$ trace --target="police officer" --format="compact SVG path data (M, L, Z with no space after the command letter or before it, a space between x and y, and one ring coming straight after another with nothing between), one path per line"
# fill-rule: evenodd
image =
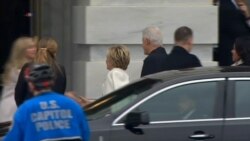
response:
M52 70L48 65L44 64L34 64L27 68L26 73L26 78L28 82L30 89L33 93L35 97L27 101L19 107L14 117L13 127L4 140L7 141L47 141L51 140L56 141L89 141L89 128L84 113L82 109L77 103L70 99L64 96L51 91L51 87L53 86L53 78L54 76Z

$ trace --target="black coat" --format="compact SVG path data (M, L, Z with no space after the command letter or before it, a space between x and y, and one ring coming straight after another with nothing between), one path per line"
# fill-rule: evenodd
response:
M143 63L142 71L141 73L141 77L151 74L163 71L165 70L165 66L167 57L167 54L164 48L162 47L160 47L156 49L151 52L145 59Z
M28 63L23 66L19 75L18 81L17 82L15 90L15 99L17 106L19 106L27 100L33 97L33 94L30 92L27 81L26 80L24 75L24 71L25 71L28 66L29 68L30 63ZM53 88L52 86L52 90L58 93L63 94L64 94L66 87L66 79L65 70L63 66L61 65L59 65L60 69L60 72L59 70L55 72L56 74L56 79L53 81L55 82Z
M196 55L191 54L183 48L178 46L174 46L171 52L168 56L168 60L167 65L164 65L167 67L166 70L173 70L189 68L196 67L200 67L202 66L199 59L195 56Z
M249 36L250 34L250 29L246 22L246 18L245 17L240 10L238 10L232 2L231 0L220 0L219 17L219 65L222 66L228 66L232 64L232 57L231 51L233 47L236 38L240 37L241 36Z

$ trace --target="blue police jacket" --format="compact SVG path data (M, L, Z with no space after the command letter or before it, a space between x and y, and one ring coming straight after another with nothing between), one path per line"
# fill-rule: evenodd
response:
M27 101L20 106L16 113L14 117L13 123L13 127L4 139L4 141L65 141L63 140L72 141L88 141L90 132L88 124L84 113L81 107L74 101L70 99L65 96L58 94L54 92L45 92Z

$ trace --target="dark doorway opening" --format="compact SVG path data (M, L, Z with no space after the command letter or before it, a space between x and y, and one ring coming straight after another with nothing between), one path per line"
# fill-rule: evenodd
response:
M0 73L4 72L3 71L4 66L9 56L12 44L15 39L21 36L30 35L30 14L29 16L30 8L30 1L28 0L1 0L0 3Z

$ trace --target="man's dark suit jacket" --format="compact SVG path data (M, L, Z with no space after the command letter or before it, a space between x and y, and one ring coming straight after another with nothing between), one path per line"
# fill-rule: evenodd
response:
M250 34L250 29L246 22L246 18L245 17L240 10L238 10L232 2L231 0L220 0L219 17L219 65L222 66L228 66L232 64L232 57L231 51L233 47L236 38L240 37L241 36L249 36Z
M151 52L144 61L142 70L141 75L141 77L151 74L163 71L165 70L165 66L167 58L167 54L164 48L162 47L160 47L156 49Z
M188 68L196 67L200 67L202 66L199 59L195 56L196 55L191 54L183 48L178 46L174 46L171 52L168 56L167 64L164 66L166 66L166 70L172 70Z

